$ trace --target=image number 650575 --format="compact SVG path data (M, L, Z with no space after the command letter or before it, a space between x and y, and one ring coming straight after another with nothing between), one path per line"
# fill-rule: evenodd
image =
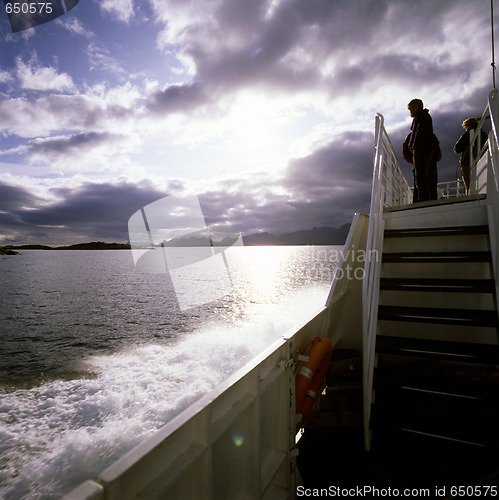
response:
M7 14L44 14L42 13L51 14L53 11L53 6L52 2L10 2L5 4Z
M5 11L8 16L11 27L13 32L19 32L46 23L59 17L65 14L77 5L80 0L53 0L49 2L30 1L22 0L15 1L9 0L4 0Z

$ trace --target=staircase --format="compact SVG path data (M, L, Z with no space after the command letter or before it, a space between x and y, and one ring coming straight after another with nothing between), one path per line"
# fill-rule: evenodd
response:
M383 245L377 331L375 348L376 358L370 426L373 432L373 443L397 442L407 436L433 446L438 443L469 448L499 449L499 372L498 315L486 207L476 203L463 202L458 205L435 208L412 208L411 215L394 212L386 215Z

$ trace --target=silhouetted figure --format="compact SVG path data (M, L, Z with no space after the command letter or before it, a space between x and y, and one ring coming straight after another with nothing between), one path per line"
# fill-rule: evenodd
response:
M430 187L430 200L438 200L438 194L437 187L438 181L437 164L442 158L442 153L440 149L440 143L436 135L432 133L433 137L433 149L428 174L428 180ZM402 154L406 161L412 165L414 165L414 153L409 148L409 144L412 134L409 134L404 140L402 147ZM416 169L412 168L412 173L414 177L414 187L412 199L412 203L416 203L423 200L419 200L419 191L416 179Z
M434 155L434 138L432 120L428 110L423 108L423 102L419 99L412 99L407 106L413 121L411 127L411 131L407 143L407 147L412 155L414 170L414 177L415 181L414 185L415 193L417 193L417 201L426 201L431 199L430 178L430 168Z
M460 160L461 173L465 186L466 194L469 195L470 181L470 134L472 138L478 125L478 119L471 117L463 121L462 126L465 130L464 132L454 146L454 150L457 154L462 153ZM480 138L480 144L478 148L477 140L472 149L473 159L476 158L479 153L479 148L481 149L488 139L487 134L481 129Z

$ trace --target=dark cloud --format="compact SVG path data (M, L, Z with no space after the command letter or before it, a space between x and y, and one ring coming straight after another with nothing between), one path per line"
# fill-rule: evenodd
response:
M25 225L22 219L22 214L29 210L41 206L42 200L25 188L14 186L0 182L0 244L16 242L16 235L19 235L24 240L26 233L24 233Z
M357 92L362 84L372 85L373 80L381 80L406 84L416 81L430 82L440 81L444 86L444 82L452 82L462 75L464 67L462 62L452 64L447 61L441 62L429 57L423 57L419 55L408 55L404 53L397 53L395 48L395 53L390 54L374 55L361 61L359 65L351 66L347 63L339 69L332 79L339 88L349 89L353 83ZM476 61L469 64L477 65Z
M301 190L305 187L312 189L317 186L332 188L339 186L346 182L364 182L371 183L373 137L373 133L357 132L346 132L338 135L334 140L305 157L292 161L289 167L286 182L289 186L300 185Z
M471 46L457 55L450 54L445 43L448 38L443 27L453 25L457 30L460 18L467 15L468 4L451 0L434 1L428 0L410 4L389 2L389 0L337 2L325 0L291 0L278 3L273 13L269 14L267 2L221 2L210 17L210 21L200 25L194 22L187 25L176 48L178 54L192 61L196 71L193 81L169 87L153 96L151 107L157 106L165 112L191 111L194 107L216 99L220 96L245 88L258 86L277 89L281 92L298 92L321 89L336 97L370 89L380 84L426 86L437 82L446 85L471 75L482 65L488 54L478 57L479 49ZM323 71L332 57L342 64L335 64L330 71ZM488 18L484 14L483 29Z
M166 191L161 190L147 182L136 184L122 182L118 184L105 184L87 183L76 189L62 188L52 191L59 201L42 205L39 201L30 197L21 189L15 188L11 190L0 184L0 193L11 192L9 207L11 217L15 217L19 238L18 243L65 244L96 240L116 241L123 242L128 241L128 220L132 214L144 206L183 187L177 182L172 182ZM12 232L8 226L12 219L4 218L0 220L0 234L8 234Z
M67 137L58 137L29 141L28 146L32 151L36 152L47 153L51 155L63 155L72 154L77 151L82 149L87 150L102 145L119 138L123 139L125 137L105 132L101 133L93 132L75 134Z
M0 181L0 212L18 211L28 207L36 207L42 200L33 194L28 190L24 188L10 185Z
M153 95L149 104L150 109L165 112L189 112L197 106L214 101L225 93L260 85L284 91L305 91L321 85L329 85L329 79L322 76L321 65L333 54L365 47L373 36L387 9L387 1L372 3L359 1L345 3L317 0L306 2L299 0L291 0L277 4L271 16L267 11L269 5L265 2L222 2L208 23L199 26L194 23L186 27L177 49L178 53L194 62L196 69L194 80L183 84L169 86Z
M308 227L315 225L330 225L336 228L349 221L355 212L368 210L370 198L373 162L373 134L360 132L346 132L339 135L331 142L306 157L296 160L290 164L284 183L294 192L294 199L291 204L303 218L308 220Z
M182 84L168 86L166 89L153 93L148 104L149 109L154 113L159 112L164 113L187 112L210 101L210 96L200 84L196 83Z
M0 132L26 137L44 136L55 131L70 130L92 131L106 129L112 121L117 126L125 120L135 117L137 109L108 103L91 96L77 94L71 95L53 94L46 95L31 95L27 97L0 99Z
M347 132L337 136L334 140L307 156L292 161L282 176L277 178L265 173L240 180L226 181L219 189L202 193L199 197L207 222L215 226L249 234L259 231L266 231L276 234L320 226L330 226L336 228L350 222L355 212L362 211L368 213L369 209L373 161L373 133Z

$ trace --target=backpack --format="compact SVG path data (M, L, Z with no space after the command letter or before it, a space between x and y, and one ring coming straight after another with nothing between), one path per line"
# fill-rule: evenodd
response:
M410 150L408 145L410 141L411 134L408 134L404 140L402 148L402 153L404 158L408 163L413 164L413 154ZM433 161L437 162L441 160L442 156L439 140L435 134L433 134L434 144L434 156Z

